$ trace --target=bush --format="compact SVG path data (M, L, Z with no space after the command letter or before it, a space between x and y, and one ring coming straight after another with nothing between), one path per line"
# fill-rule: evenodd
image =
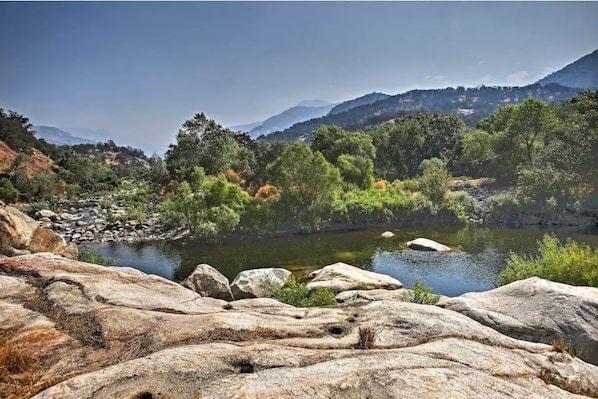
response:
M331 305L336 303L334 292L327 288L318 288L310 297L309 290L305 284L299 283L292 277L282 288L273 288L273 297L279 301L297 307L305 307L324 306Z
M573 285L584 285L598 287L598 249L593 249L586 245L581 245L570 239L563 245L553 235L545 234L539 245L539 256L533 257L519 256L511 252L507 268L499 275L498 286L535 276L557 282Z
M519 214L521 207L520 201L516 195L511 193L502 193L490 197L485 201L488 208L488 219L491 221L507 221L512 219Z
M83 262L91 263L106 266L110 266L114 264L115 260L111 258L104 258L100 255L95 253L87 248L79 249L77 260Z
M429 198L434 204L441 204L447 196L452 184L452 178L446 167L446 163L438 158L434 158L430 159L427 159L422 162L420 168L424 171L419 181L419 186L422 194Z
M15 188L10 180L6 178L2 178L0 181L0 199L6 203L15 203L19 195L19 191Z
M405 302L409 302L421 304L428 304L432 305L437 303L441 296L437 294L432 294L433 289L431 287L427 287L420 283L416 278L414 287L410 290L405 291L403 295L403 299Z

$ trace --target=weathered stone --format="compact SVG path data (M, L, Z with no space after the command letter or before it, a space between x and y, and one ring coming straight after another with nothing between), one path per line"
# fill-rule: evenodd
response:
M35 217L38 219L43 218L45 217L55 221L59 219L59 216L54 212L50 210L45 209L41 209L43 210L40 210L35 213Z
M198 264L195 268L192 274L183 281L182 280L181 285L194 291L202 296L211 297L231 301L233 298L230 286L229 280L217 270L211 266L206 264Z
M417 239L407 242L407 246L411 249L425 251L434 251L443 252L450 251L449 247L429 239L423 238L417 238Z
M386 238L391 238L395 236L394 233L393 233L389 231L385 231L385 232L381 234L381 237Z
M389 276L364 270L341 262L339 262L314 271L308 276L311 280L307 283L307 287L312 290L322 287L330 289L336 292L340 292L362 288L367 289L386 289L390 290L399 289L403 287L401 282Z
M241 271L236 277L230 286L234 299L242 299L249 298L266 297L271 294L271 286L282 287L292 275L291 271L281 268L264 268Z
M195 398L199 397L228 398L258 397L262 398L369 397L382 398L415 397L424 399L441 397L460 398L480 397L505 398L579 398L581 394L595 397L598 392L598 368L545 345L510 338L459 313L437 307L394 301L375 301L368 304L320 308L297 308L265 298L229 302L203 297L172 282L128 268L96 266L46 254L37 254L0 260L0 324L7 333L11 344L34 355L36 377L27 387L30 396L46 388L34 398ZM362 328L375 331L370 351L356 349Z
M534 277L485 292L465 294L459 297L443 299L437 305L463 314L508 336L529 341L550 344L563 338L574 351L581 351L579 357L594 364L598 364L598 288L571 286Z
M40 223L12 207L0 205L0 245L5 248L9 249L24 250L34 252L50 252L71 258L77 258L77 249L75 245L68 245L63 237L50 230L41 227ZM3 252L7 254L5 249Z
M350 290L341 292L335 296L338 303L364 303L376 301L402 301L405 289L395 289L391 290L383 289L375 289L371 290Z

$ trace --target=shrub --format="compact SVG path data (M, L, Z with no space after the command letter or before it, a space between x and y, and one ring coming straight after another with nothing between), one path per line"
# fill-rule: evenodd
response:
M326 288L319 288L310 296L309 290L305 284L296 282L295 278L291 278L282 288L273 287L273 292L272 296L279 301L297 307L305 307L324 306L331 305L336 303L334 292Z
M374 188L378 190L382 190L383 191L387 189L387 187L386 182L382 181L378 181L374 184Z
M521 205L517 195L510 193L502 193L490 197L485 201L488 208L488 219L491 221L507 221L515 217L521 211Z
M15 188L10 180L6 178L2 178L0 181L0 199L6 203L12 203L16 202L19 194L18 190Z
M411 290L406 290L403 295L403 299L405 302L409 302L421 304L428 304L432 305L438 302L440 295L436 294L432 294L433 289L431 287L427 287L420 283L416 278L414 286Z
M557 282L573 285L584 285L598 287L598 249L593 249L586 245L581 245L570 239L563 245L553 235L545 234L539 245L539 256L533 257L519 256L511 252L507 268L499 275L498 286L535 276Z
M104 258L100 255L95 253L87 248L79 249L77 260L83 262L91 263L106 266L110 266L114 264L115 260L111 258Z
M433 158L422 161L420 168L424 171L419 181L419 186L422 194L429 198L434 204L441 204L447 196L452 184L452 178L446 167L446 163L438 158Z

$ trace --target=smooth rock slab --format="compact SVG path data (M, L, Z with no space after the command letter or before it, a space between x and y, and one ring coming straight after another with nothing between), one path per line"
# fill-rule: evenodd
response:
M181 285L194 291L204 297L211 297L231 301L233 298L230 286L229 280L217 270L208 264L198 264L195 268L192 274L185 279L181 284Z
M423 251L433 251L444 252L452 250L447 246L429 239L423 238L417 238L417 239L407 242L407 246L411 249Z
M314 271L309 275L312 280L306 284L311 291L321 287L327 288L337 292L359 289L385 289L390 290L399 289L403 287L401 282L389 276L364 270L341 262L339 262Z
M241 299L267 297L271 295L270 289L270 285L281 287L285 284L292 275L291 271L281 268L264 268L241 271L236 277L230 286L234 299Z
M444 299L439 302L438 306L461 313L508 336L528 341L550 344L563 338L577 351L581 351L579 357L588 362L598 365L598 288L586 287L577 287L533 277L525 280L515 282L486 292L476 293L468 293L458 297Z

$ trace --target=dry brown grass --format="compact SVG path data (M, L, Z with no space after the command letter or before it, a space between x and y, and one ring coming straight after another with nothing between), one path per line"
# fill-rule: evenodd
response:
M37 359L31 352L14 344L9 338L7 332L0 334L0 397L6 399L27 398L39 391L38 382L40 378Z
M376 337L376 331L373 327L369 326L360 326L358 332L358 342L356 346L357 349L369 349L373 348L373 344Z

